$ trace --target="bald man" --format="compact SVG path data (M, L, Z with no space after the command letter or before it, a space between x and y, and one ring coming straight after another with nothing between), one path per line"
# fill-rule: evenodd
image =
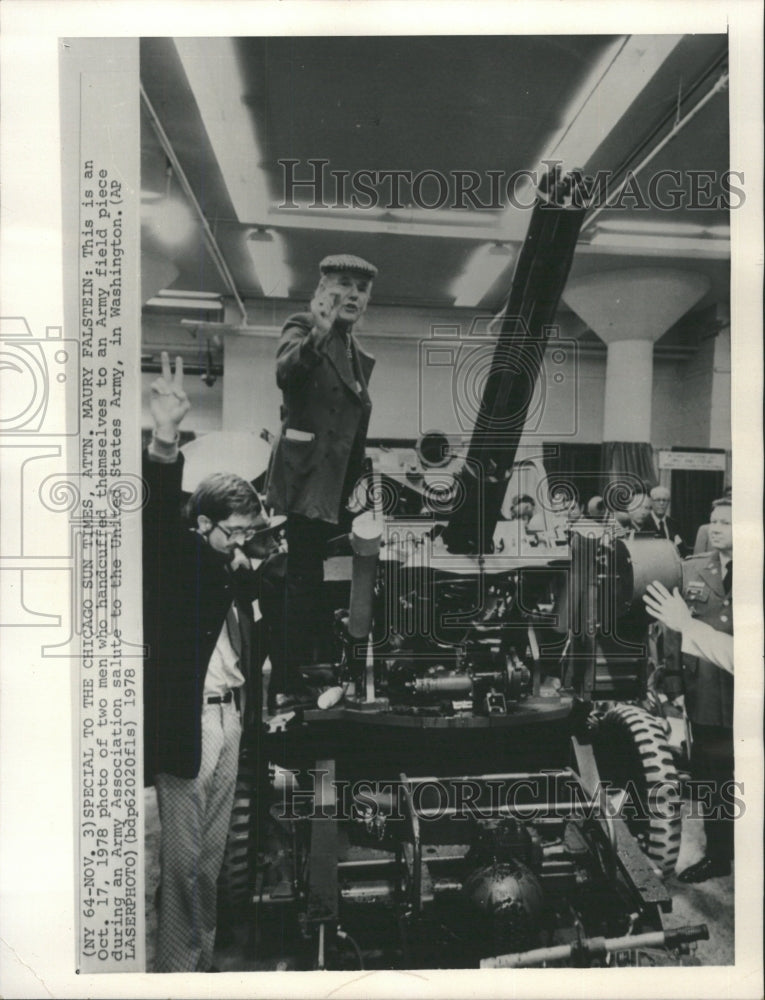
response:
M658 485L651 489L649 496L651 508L643 529L650 528L654 530L657 538L664 538L673 542L681 554L685 554L685 545L679 531L679 525L668 513L670 498L670 492L666 487Z

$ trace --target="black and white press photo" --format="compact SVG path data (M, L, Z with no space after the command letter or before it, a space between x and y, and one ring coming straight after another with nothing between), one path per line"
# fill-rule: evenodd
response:
M465 36L449 37L162 38L141 40L142 391L149 499L144 511L144 636L153 636L145 671L144 754L159 808L147 845L150 961L157 971L710 965L734 962L733 822L741 805L733 754L733 676L643 604L649 586L663 587L717 634L733 635L730 395L730 218L746 195L730 160L726 36ZM251 634L234 640L226 607ZM182 539L171 541L188 492Z
M762 160L750 151L742 79L756 72L747 36L757 18L744 4L701 3L698 26L684 12L535 4L525 22L517 5L474 5L497 23L480 26L450 4L412 4L396 25L379 21L399 4L352 4L276 5L221 5L218 21L206 6L178 3L167 31L141 16L129 33L63 30L55 38L61 178L61 303L47 321L12 298L2 312L4 478L21 496L22 542L10 542L8 622L45 665L69 669L72 891L70 974L98 984L132 972L150 989L294 996L357 989L391 997L412 982L426 995L565 992L573 969L605 997L666 988L667 995L751 996L761 928L761 623L759 558L761 320L754 302Z

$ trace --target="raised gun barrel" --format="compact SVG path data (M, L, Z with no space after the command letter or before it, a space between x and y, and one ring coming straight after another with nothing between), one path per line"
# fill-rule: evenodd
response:
M360 640L368 637L372 625L374 584L384 522L372 512L365 512L354 519L351 537L351 546L353 553L353 562L348 631L353 639Z
M528 231L515 270L510 294L499 323L499 335L476 419L466 460L457 475L463 488L463 501L451 515L442 537L450 552L482 554L492 551L492 540L506 486L506 474L512 467L523 430L560 298L568 276L585 211L578 196L583 189L579 175L560 176L560 168L554 168L545 178L533 209Z

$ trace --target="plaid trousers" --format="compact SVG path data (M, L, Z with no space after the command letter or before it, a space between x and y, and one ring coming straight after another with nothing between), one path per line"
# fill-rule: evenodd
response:
M241 724L238 710L233 701L227 704L204 704L202 714L202 760L197 778L185 779L163 773L157 774L155 779L161 826L160 858L161 874L161 892L158 917L158 935L155 970L159 972L208 971L212 964L216 925L216 887L224 856L237 778Z

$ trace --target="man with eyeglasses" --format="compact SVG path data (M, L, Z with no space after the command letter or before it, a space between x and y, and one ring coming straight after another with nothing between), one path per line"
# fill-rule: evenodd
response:
M663 486L657 485L650 490L650 509L646 527L655 531L655 538L665 538L674 543L681 555L685 554L685 546L679 531L679 526L672 516L667 513L670 503L670 490Z
M210 971L216 931L217 883L223 861L236 783L245 695L256 726L262 713L259 644L253 616L253 600L258 598L264 618L273 621L271 608L280 609L283 599L278 580L270 574L274 546L258 495L249 483L232 473L215 473L202 480L182 510L183 455L178 450L178 427L191 406L183 389L182 361L178 357L173 375L167 353L162 354L162 373L152 386L150 406L155 425L152 440L144 456L144 480L149 493L144 512L144 639L147 649L144 671L144 735L147 784L155 784L161 823L159 908L155 971ZM255 573L251 571L250 555L264 560Z

